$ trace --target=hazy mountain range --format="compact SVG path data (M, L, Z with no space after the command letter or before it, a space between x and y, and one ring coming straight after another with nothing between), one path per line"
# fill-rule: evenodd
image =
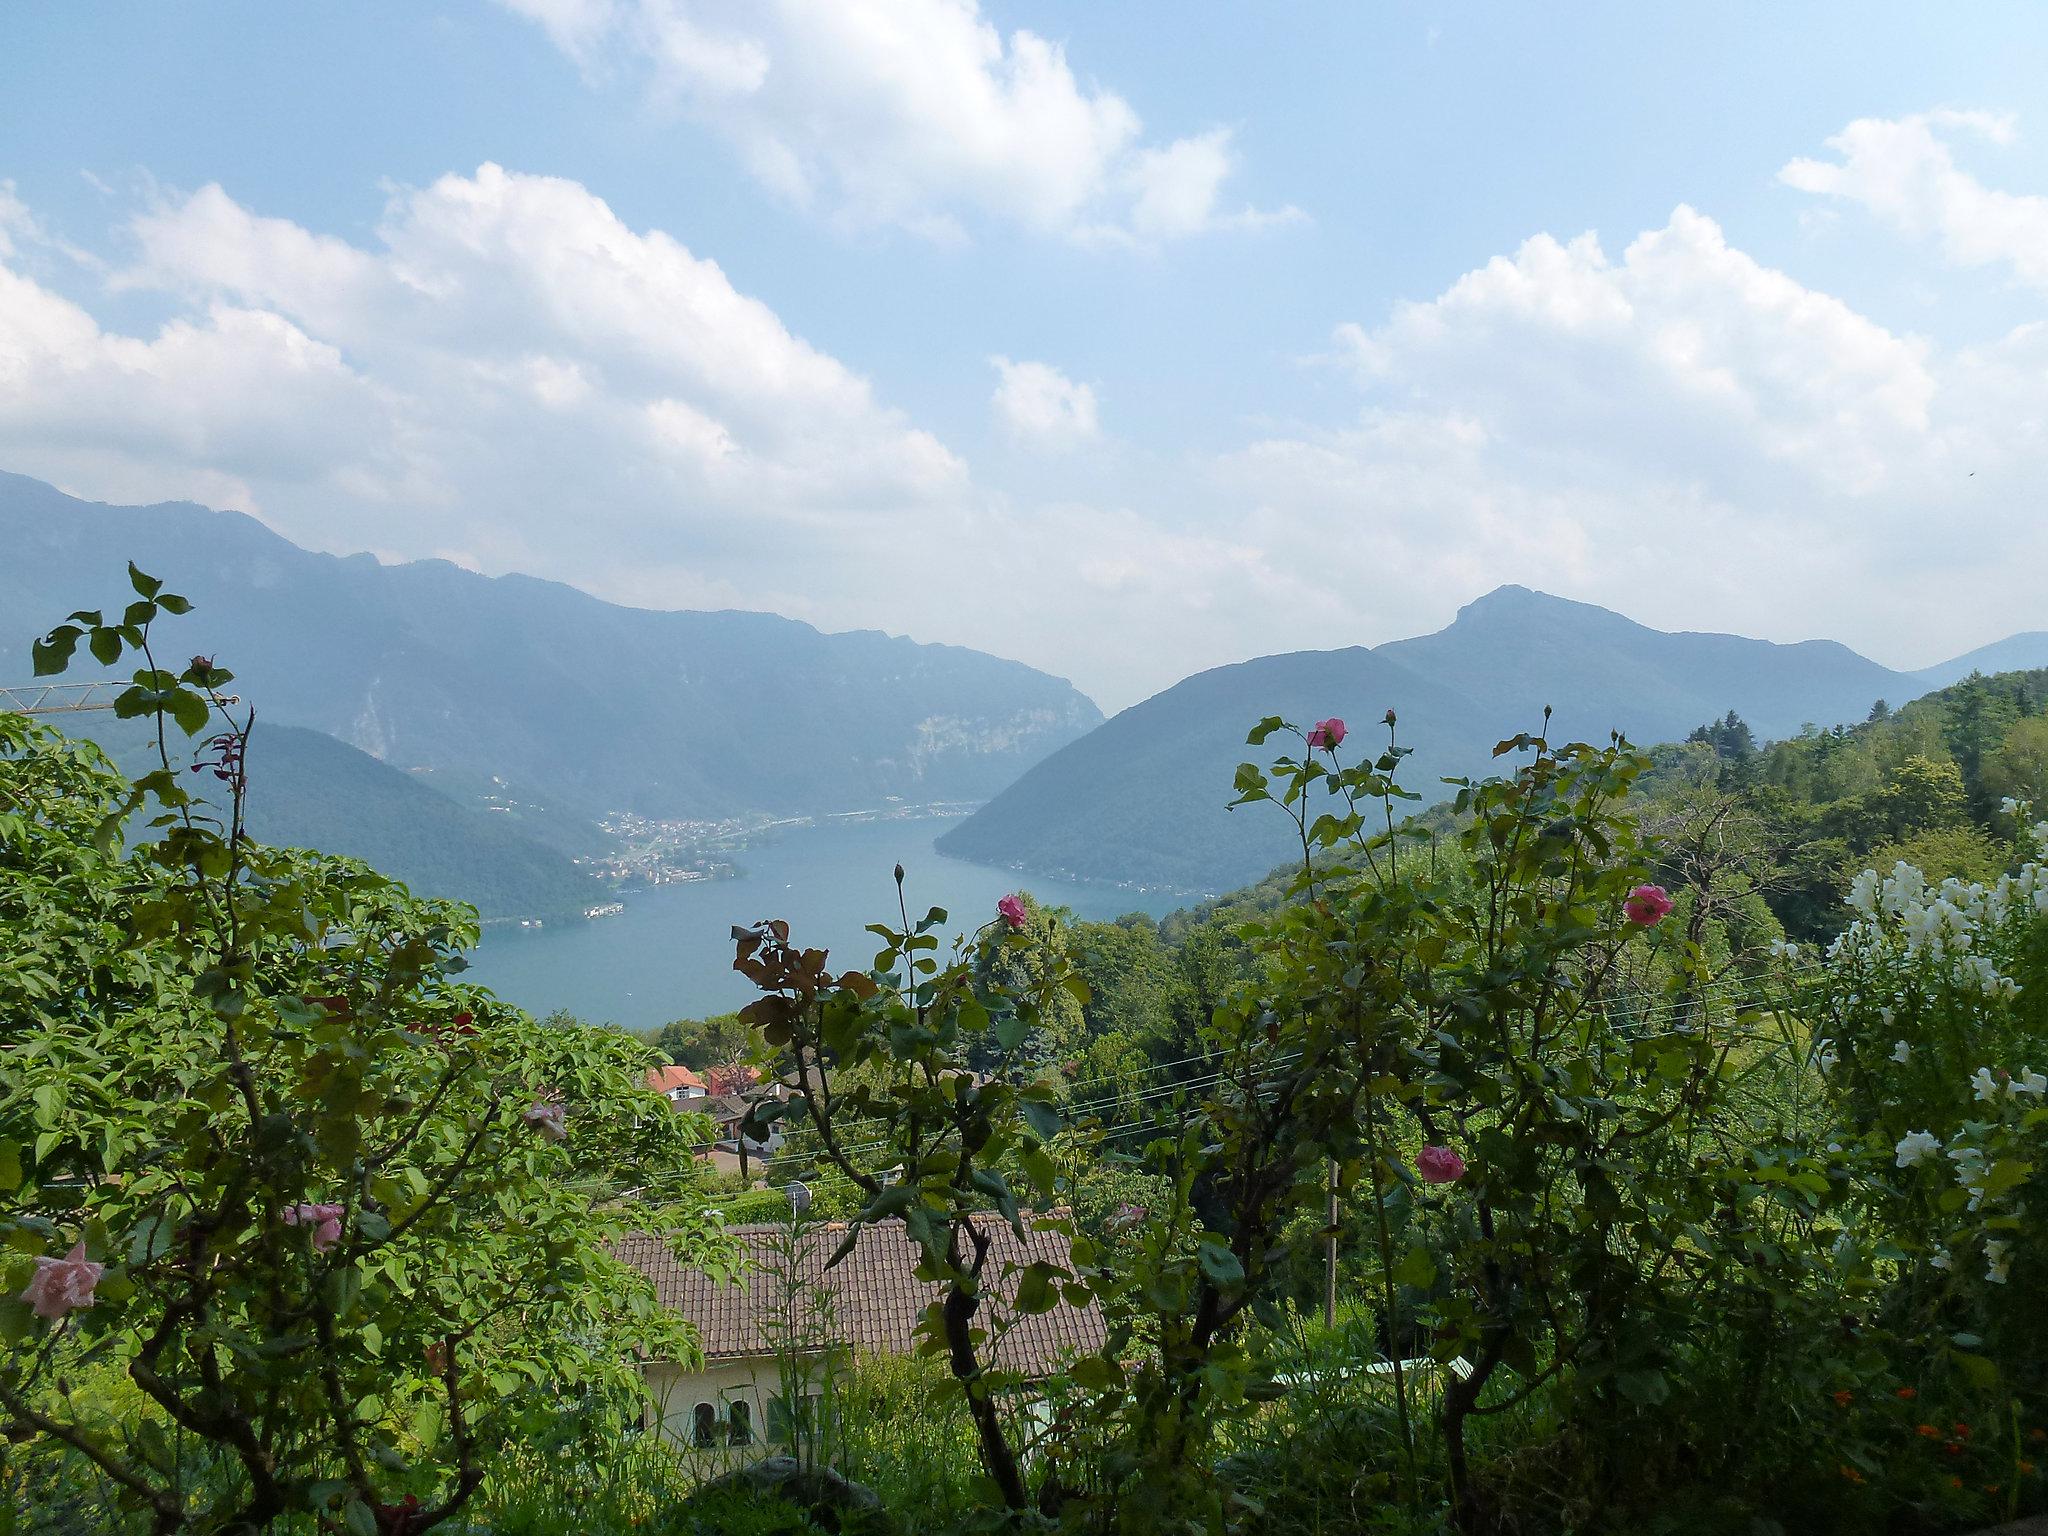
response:
M593 820L615 810L670 820L815 814L906 801L980 801L1002 789L1034 761L1101 722L1100 710L1064 680L981 652L867 632L832 634L769 613L644 611L609 604L564 585L522 576L488 578L440 560L395 565L303 551L250 517L178 502L132 509L79 501L33 479L0 473L0 683L30 681L30 641L77 608L120 609L130 597L124 563L131 560L195 603L192 615L169 622L162 642L178 660L197 652L217 656L265 721L311 728L361 751L467 809L517 802L521 827L492 823L492 842L509 829L581 853L600 843ZM275 765L281 797L309 806L330 798L333 775L374 778L359 760L303 751ZM385 788L373 802L394 817L429 805Z
M1896 705L1972 673L2048 665L2048 632L2024 633L1918 672L1895 672L1830 641L1784 645L1719 634L1662 632L1607 610L1509 586L1471 603L1441 632L1381 645L1263 657L1197 674L1108 720L1066 681L978 652L866 632L831 634L770 614L636 611L533 577L488 578L438 560L396 565L305 552L246 516L179 503L128 509L79 501L35 480L0 473L0 683L29 681L29 641L76 607L122 606L129 558L196 603L165 637L174 655L217 654L267 721L307 728L275 739L255 827L263 836L359 854L437 894L466 894L491 914L563 909L598 891L567 859L606 847L595 818L619 810L670 820L813 814L905 801L987 801L940 843L949 854L1029 871L1211 894L1258 878L1289 856L1289 823L1276 812L1225 810L1247 728L1266 714L1348 720L1356 751L1378 751L1385 711L1397 710L1409 786L1436 800L1443 775L1486 773L1493 745L1554 711L1553 737L1665 742L1734 708L1765 738L1864 718L1878 698Z
M1273 807L1227 811L1235 765L1263 754L1245 746L1245 733L1261 717L1278 712L1304 725L1335 714L1355 732L1348 750L1376 753L1386 739L1381 717L1394 708L1401 742L1415 749L1402 777L1428 801L1442 798L1441 776L1487 773L1495 743L1520 731L1540 729L1544 705L1553 705L1552 738L1603 741L1612 729L1643 745L1672 740L1734 708L1766 738L1794 735L1805 726L1861 721L1880 697L1894 706L1975 672L2048 665L2048 632L2022 634L1916 673L1896 672L1831 641L1777 644L1722 634L1661 632L1601 608L1508 585L1470 604L1438 633L1377 646L1265 657L1200 673L1123 712L1039 764L939 842L956 856L1043 872L1216 893L1258 878L1290 856L1291 823Z

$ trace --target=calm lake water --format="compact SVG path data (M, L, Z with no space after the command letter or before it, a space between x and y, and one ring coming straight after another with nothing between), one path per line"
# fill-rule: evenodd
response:
M993 916L1000 896L1024 888L1044 904L1069 906L1079 918L1100 920L1139 910L1159 916L1185 903L1183 898L1031 876L946 858L932 844L960 818L834 823L793 829L734 856L742 872L738 878L669 885L625 896L626 911L610 918L551 924L540 930L488 928L465 977L538 1014L563 1008L583 1018L644 1030L672 1019L730 1011L758 994L732 968L731 926L774 916L790 921L793 940L832 951L835 967L867 967L879 945L864 925L897 919L893 864L903 863L912 918L934 905L946 908L957 928L973 927Z

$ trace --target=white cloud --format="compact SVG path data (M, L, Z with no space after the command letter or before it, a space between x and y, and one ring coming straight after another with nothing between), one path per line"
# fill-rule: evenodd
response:
M780 540L783 571L826 562L878 525L915 528L969 492L965 466L934 438L876 399L868 380L791 334L768 307L736 290L721 269L660 231L633 231L580 184L486 167L392 198L373 245L364 248L244 209L217 186L146 209L129 227L136 253L113 286L164 295L177 310L152 336L119 334L15 267L0 265L0 450L12 466L100 495L191 495L260 511L285 534L315 547L468 550L490 569L525 564L603 589L638 550L652 563L697 567L701 581L738 580L757 540Z
M1046 363L992 358L996 420L1034 448L1099 444L1062 468L1072 500L993 490L850 367L793 335L776 314L667 232L631 229L583 186L488 167L393 196L372 239L345 242L245 208L215 187L146 208L125 231L130 257L113 280L170 318L144 335L113 328L19 257L39 235L18 202L1 215L17 257L0 260L0 463L109 500L193 499L254 509L302 544L533 571L646 606L739 606L977 646L1064 673L1115 708L1199 668L1272 651L1379 641L1437 626L1474 595L1510 580L1605 604L1664 627L1840 638L1893 665L1924 664L2037 621L2048 539L2036 489L2048 475L2048 315L1986 345L1958 349L1896 331L1733 245L1715 221L1687 207L1624 243L1538 234L1415 301L1337 327L1338 357L1357 393L1335 419L1272 423L1214 452L1104 440L1093 390Z
M2017 131L2011 118L1982 112L1941 111L1893 119L1858 119L1826 141L1839 160L1794 159L1781 169L1778 179L1795 189L1862 205L1888 225L1912 237L1937 241L1948 261L1967 267L2005 265L2021 283L2048 290L2048 196L2012 194L1988 187L1956 164L1951 144L1957 134L1977 135L1999 146L2013 142Z
M1923 664L2020 626L2038 607L2030 575L2048 561L2048 528L2034 512L2032 487L2048 469L2048 326L2026 327L1989 349L1944 352L1924 339L1900 335L1732 246L1713 220L1681 205L1663 227L1641 233L1614 259L1590 233L1565 242L1542 234L1458 279L1431 301L1398 305L1380 324L1340 326L1337 342L1365 394L1352 424L1277 431L1212 461L1213 484L1239 499L1246 537L1271 563L1339 600L1346 637L1372 641L1433 626L1475 593L1512 580L1605 604L1666 628L1718 628L1782 639L1837 636L1892 664Z
M1229 129L1215 128L1162 145L1145 143L1138 113L1115 91L1078 80L1061 45L1022 28L1004 36L972 0L502 0L540 25L594 82L624 76L727 139L750 173L787 199L860 225L895 224L946 242L964 238L963 213L1086 240L1147 243L1299 216L1222 208L1222 187L1235 165Z
M991 400L997 420L1014 440L1037 447L1056 450L1071 448L1099 436L1097 404L1092 386L1071 380L1049 364L1030 361L1014 362L1006 357L996 356L989 359L999 378Z

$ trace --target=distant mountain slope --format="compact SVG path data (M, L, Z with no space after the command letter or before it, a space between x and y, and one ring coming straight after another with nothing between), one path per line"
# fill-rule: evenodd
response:
M2048 631L2033 631L2014 635L1982 647L1946 662L1915 672L1913 678L1927 689L1944 688L1977 672L1991 675L2006 672L2035 670L2048 667Z
M610 897L608 887L500 813L469 809L410 776L320 732L258 720L249 749L250 789L246 807L247 831L260 843L320 850L360 858L419 894L463 900L487 918L569 918ZM154 765L154 743L144 724L95 713L61 718L69 734L92 736L131 774ZM219 805L217 784L209 775L185 780L198 795ZM182 769L191 758L192 743L173 733L173 764Z
M1043 762L940 841L953 856L1056 874L1215 893L1258 879L1289 856L1290 825L1271 808L1227 812L1234 764L1261 755L1244 747L1245 731L1264 714L1281 713L1303 724L1334 713L1348 721L1358 750L1378 752L1384 711L1398 711L1400 741L1416 749L1404 772L1405 784L1431 800L1441 797L1441 776L1489 772L1493 744L1522 730L1538 730L1544 705L1554 706L1553 738L1601 741L1613 729L1644 745L1678 738L1735 708L1765 737L1793 736L1805 725L1860 721L1880 697L1895 706L1932 689L1931 675L1897 673L1830 641L1782 645L1729 635L1661 632L1606 610L1510 585L1470 604L1442 632L1379 646L1268 657L1203 673L1133 707Z
M938 841L948 855L1046 873L1189 891L1223 890L1261 876L1287 855L1291 824L1271 806L1226 811L1235 766L1251 755L1244 734L1259 718L1278 712L1305 724L1334 713L1353 725L1357 745L1373 749L1386 738L1378 722L1390 706L1399 707L1401 739L1431 746L1419 773L1444 774L1473 753L1469 701L1381 653L1362 647L1267 657L1203 672L1123 712L1086 737L1055 754Z
M487 578L439 560L385 567L367 555L342 558L303 551L246 516L179 504L127 509L82 502L23 476L0 477L0 681L27 681L30 640L76 607L122 606L128 558L194 600L195 612L171 628L179 654L218 653L267 719L317 728L402 769L429 769L452 794L493 791L588 818L615 809L673 818L715 818L748 813L798 814L875 805L886 798L974 800L993 794L1035 761L1101 721L1098 709L1064 680L978 652L865 632L830 634L774 615L744 612L661 612L615 607L567 586L520 576Z
M1674 739L1735 706L1757 732L1773 738L1796 734L1804 724L1861 720L1880 696L1895 704L1927 688L1832 641L1811 641L1785 645L1724 634L1659 631L1597 606L1506 585L1461 609L1453 623L1435 634L1383 644L1376 651L1457 690L1488 714L1495 739L1552 704L1558 733L1597 741L1616 728L1642 744Z
M457 898L476 906L484 917L569 917L608 897L608 889L561 854L510 824L505 814L469 809L353 747L313 730L260 722L251 741L248 825L252 837L273 845L313 848L361 858L383 873L405 882L416 894Z

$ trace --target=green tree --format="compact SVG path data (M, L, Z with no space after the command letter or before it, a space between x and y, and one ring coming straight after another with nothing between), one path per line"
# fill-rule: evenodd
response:
M2034 806L2037 813L2048 813L2048 716L2035 716L2015 721L2006 730L1996 753L1986 762L1984 776L1986 798L1994 802L2009 797L2026 800Z
M681 1064L700 1072L713 1068L729 1067L745 1062L753 1045L753 1034L735 1012L699 1019L678 1019L661 1026L652 1042L665 1061Z
M646 1047L614 1031L549 1029L457 979L477 922L468 908L414 898L356 861L255 845L243 828L253 716L231 710L228 671L202 656L175 673L155 662L154 625L189 605L130 567L137 598L116 621L81 612L35 647L38 672L60 671L81 641L106 665L132 651L142 659L116 713L154 723L159 765L130 783L97 753L17 717L0 714L0 1034L9 1068L0 1085L0 1433L80 1457L154 1531L258 1532L291 1515L364 1536L422 1533L463 1509L507 1435L573 1396L630 1414L636 1348L690 1358L688 1333L612 1251L625 1229L644 1224L672 1234L680 1254L719 1269L729 1250L694 1204L647 1206L606 1197L620 1168L654 1184L688 1171L690 1129L643 1090ZM201 767L227 789L219 821L210 820L169 766L168 732L202 738ZM24 1288L70 1254L86 1290L30 1310ZM106 1413L89 1385L117 1371L141 1393L143 1408ZM139 813L147 836L124 849L122 831Z

